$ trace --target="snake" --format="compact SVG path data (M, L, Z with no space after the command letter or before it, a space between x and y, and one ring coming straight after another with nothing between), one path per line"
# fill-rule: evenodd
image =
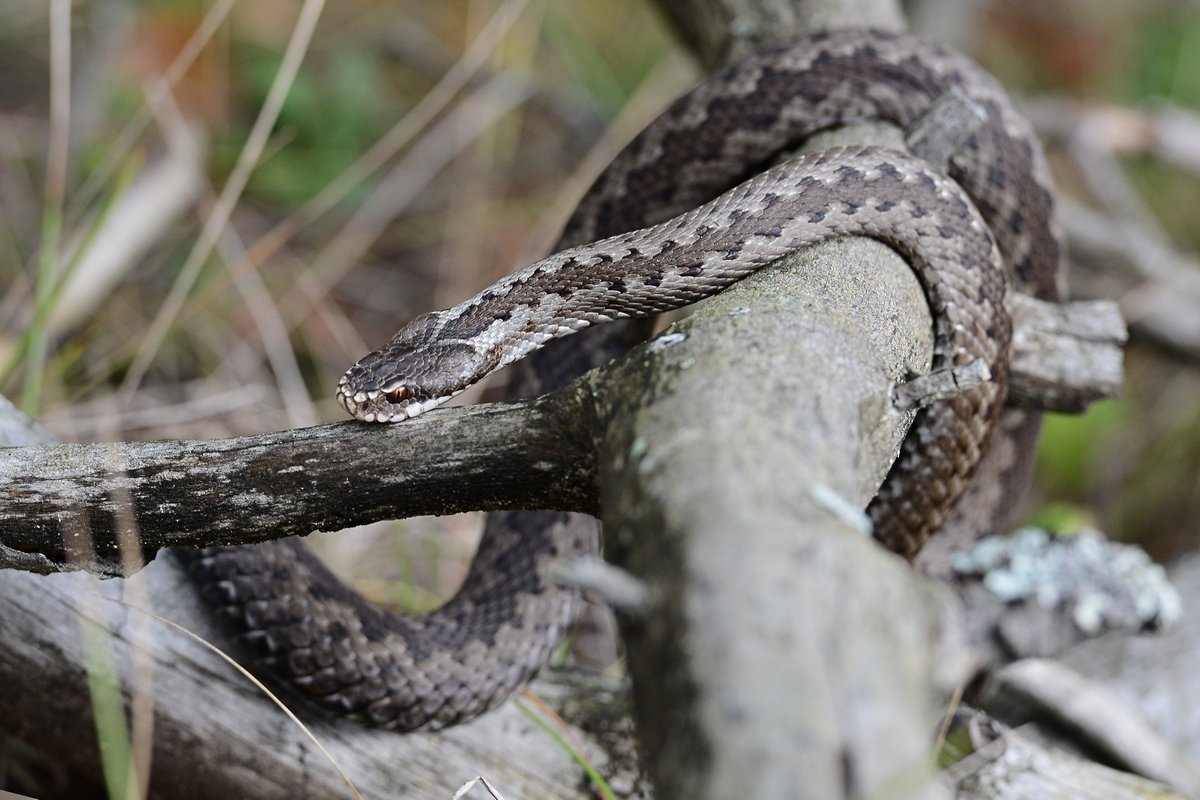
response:
M992 379L920 410L868 511L879 543L910 559L949 516L979 492L967 487L1003 417L1012 329L1004 301L1009 290L1057 300L1062 256L1047 165L1030 126L994 79L952 49L900 32L847 28L778 41L716 73L677 100L624 148L581 200L553 255L523 268L452 308L419 316L348 370L337 388L338 403L363 423L400 422L430 411L484 376L515 361L510 396L528 398L554 389L646 338L653 315L697 302L799 248L837 237L864 236L884 242L908 261L927 299L934 325L932 371L981 362ZM196 550L187 560L202 595L232 627L259 669L337 716L403 731L435 730L471 719L499 704L540 669L569 630L580 598L550 576L562 559L597 554L597 524L590 518L563 512L519 510L491 513L464 585L445 605L424 615L399 615L377 607L340 582L297 539ZM982 118L945 164L931 164L898 149L843 147L796 155L803 142L817 132L860 122L884 121L910 132L938 99L952 92L968 99ZM1001 517L1008 493L994 491L983 516Z

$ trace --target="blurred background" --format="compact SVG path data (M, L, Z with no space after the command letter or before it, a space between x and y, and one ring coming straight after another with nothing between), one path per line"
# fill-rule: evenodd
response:
M0 14L0 390L66 441L222 437L342 420L332 392L343 370L418 313L451 305L550 250L574 203L620 146L700 74L650 0L344 0L326 5L312 0L3 0ZM1200 520L1200 2L1179 0L933 0L909 4L913 27L972 53L1025 103L1051 149L1072 247L1072 296L1117 298L1133 327L1125 396L1077 417L1053 417L1047 425L1027 518L1066 528L1090 523L1167 561L1197 546ZM427 608L455 587L472 549L479 521L467 516L379 525L321 550L371 597L406 608ZM459 399L495 397L503 375Z

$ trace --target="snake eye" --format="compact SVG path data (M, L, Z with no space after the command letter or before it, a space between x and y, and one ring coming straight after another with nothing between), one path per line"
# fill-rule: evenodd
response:
M408 392L406 386L400 386L384 393L389 402L394 403L399 403L407 397Z

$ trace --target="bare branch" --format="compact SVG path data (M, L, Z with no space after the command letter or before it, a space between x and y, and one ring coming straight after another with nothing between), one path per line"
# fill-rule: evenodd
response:
M1086 296L1121 296L1121 307L1133 330L1193 358L1200 359L1200 259L1177 251L1155 229L1147 229L1133 222L1065 201L1061 206L1061 217L1067 232L1074 261L1088 270L1077 270L1073 282L1078 292Z
M422 514L443 514L466 510L526 507L594 511L593 455L587 428L572 415L569 390L539 402L454 409L394 426L371 426L348 422L263 435L216 440L48 446L0 451L0 481L6 488L0 510L3 545L28 554L39 554L60 565L67 561L64 542L73 524L91 531L97 562L72 564L107 575L122 573L117 551L122 505L128 501L146 559L163 546L246 543Z
M1068 786L1073 796L1133 800L1150 796L1167 800L1183 800L1183 795L1176 794L1161 784L1111 769L1058 750L1046 748L1019 732L1008 729L979 714L972 714L964 726L973 753L949 769L946 777L953 783L957 800L1022 800L1029 797L1049 797L1060 793Z
M601 411L610 421L600 463L607 553L642 579L654 606L623 624L639 728L659 791L668 797L841 797L867 794L901 772L921 780L939 701L967 660L937 639L953 616L935 589L852 527L810 488L818 486L860 509L872 493L905 429L906 417L890 410L890 380L911 367L913 341L930 344L928 313L912 272L890 250L868 240L828 244L787 260L709 300L699 312L671 330L674 344L614 365L613 376L626 390ZM746 347L750 340L773 343L770 348ZM873 320L890 319L885 332Z
M1159 103L1149 108L1142 108L1104 104L1089 104L1053 97L1045 97L1025 103L1028 113L1042 135L1064 140L1082 136L1094 146L1121 155L1150 155L1185 170L1200 174L1200 114L1182 107Z
M1003 704L1011 710L1015 704L1023 707L1018 713L1023 717L1031 713L1049 721L1070 726L1089 746L1127 770L1164 782L1191 796L1200 791L1200 768L1185 757L1140 714L1101 683L1091 680L1068 667L1046 659L1031 658L1021 660L999 671L989 679L980 702L987 704Z
M897 385L892 392L893 405L898 410L904 412L915 410L940 400L947 399L992 380L992 376L985 362L979 358L965 365L934 371Z
M1118 306L1110 301L1098 301L1057 304L1040 301L1024 295L1014 295L1008 303L1013 317L1013 358L1008 403L1013 406L1076 413L1083 410L1094 401L1117 396L1121 392L1124 381L1123 366L1123 346L1128 337Z
M916 155L943 169L947 168L954 154L960 151L964 142L986 122L986 113L981 107L959 90L951 90L937 99L913 125L907 132L907 146Z
M115 672L95 678L100 684L112 681L126 704L138 698L152 705L154 717L153 753L150 762L151 797L178 797L184 785L187 797L208 800L247 797L269 800L302 797L353 797L334 769L303 732L243 676L198 641L164 622L145 617L147 610L198 634L206 641L224 644L227 640L173 560L164 557L127 581L103 581L82 573L41 576L0 570L0 678L13 690L0 692L0 715L6 722L5 732L36 745L84 787L101 774L81 629L100 639L102 652L111 651ZM546 735L513 703L447 735L412 734L402 736L320 717L288 695L283 696L368 798L404 796L426 798L447 797L469 777L485 773L510 796L562 800L594 797L585 782L568 779L579 771L569 752ZM602 770L609 771L603 749L577 729L570 733ZM133 673L128 665L139 657L151 661L150 676Z

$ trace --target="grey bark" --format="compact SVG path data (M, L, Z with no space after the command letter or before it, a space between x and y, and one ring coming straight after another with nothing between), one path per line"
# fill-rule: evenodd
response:
M692 319L615 365L598 383L624 387L595 406L596 430L608 432L601 495L614 549L628 551L634 571L661 576L651 584L663 600L652 616L661 624L630 632L630 659L640 696L639 722L648 740L669 743L667 760L656 768L662 796L676 796L676 787L707 785L720 797L736 786L755 787L754 796L842 796L885 785L897 775L921 774L935 711L937 650L932 644L947 607L903 565L871 544L853 524L903 436L903 418L889 411L885 397L893 379L928 362L929 324L916 279L888 249L871 241L828 244L708 302ZM72 637L78 575L49 579L5 573L13 605L4 611L5 637L30 646L10 648L6 673L25 686L33 674L47 677L24 697L68 697L71 715L86 715L77 650L52 636ZM192 758L194 769L221 768L220 787L231 787L248 767L225 748L266 725L280 737L278 718L235 686L225 687L243 706L236 714L213 691L169 685L156 689L158 764L179 764L177 744L191 736L181 697L197 697L242 732L208 728L203 738L219 744ZM202 653L181 655L191 644L164 630L166 652L153 657L180 681L208 682L224 669ZM257 751L252 772L287 787L279 772L305 750L297 737L276 762ZM0 712L40 728L69 713L49 705L43 716L22 706ZM153 598L189 595L172 573L165 584L150 585ZM856 269L830 270L825 257L851 246ZM204 615L185 601L178 618L192 626ZM690 705L669 688L700 692ZM904 321L893 330L872 324L880 318ZM375 736L403 750L407 737ZM757 386L755 392L725 392L719 386ZM860 451L845 440L861 435L870 443ZM64 741L66 751L85 751L81 740ZM679 715L703 724L691 731ZM680 745L704 741L701 751Z
M1013 361L1007 403L1011 406L1074 413L1081 412L1094 401L1119 395L1123 386L1123 348L1127 335L1118 305L1109 301L1099 301L1050 304L1020 294L1009 298L1009 306L1013 321Z
M676 332L685 338L660 351L656 381L626 379L626 398L618 408L628 424L609 431L601 460L602 516L612 556L645 578L657 602L647 614L623 624L640 738L661 797L835 798L901 788L923 798L944 795L928 778L928 732L935 727L938 695L961 677L962 653L937 643L952 611L934 590L864 536L860 512L888 469L911 418L891 411L887 398L893 381L928 369L932 327L922 294L905 262L888 249L862 239L829 243L779 264L711 300ZM798 3L688 3L697 20L723 18L698 24L712 39L693 33L682 3L664 5L706 65L738 55L740 43L752 45L815 25L899 23L899 13L890 2L853 16L843 4L821 3L822 14ZM848 135L895 145L895 133L866 127ZM750 326L759 345L745 346Z
M650 611L624 625L639 730L661 797L847 797L920 782L926 773L938 699L964 663L936 645L952 614L939 594L894 557L874 546L857 523L903 432L902 420L887 408L889 383L905 368L928 359L929 322L913 274L885 248L859 241L830 244L783 263L706 303L704 308L649 353L653 381L626 371L622 385L630 387L612 415L629 423L610 428L600 465L607 547L645 581L656 602ZM884 330L871 321L885 318L895 324ZM753 385L751 393L724 390ZM621 362L630 371L640 360ZM937 795L929 786L919 796Z
M1186 796L1200 795L1200 680L1200 615L1187 612L1200 604L1200 558L1193 554L1176 563L1170 573L1184 612L1174 627L1156 636L1107 636L1079 643L1051 662L1044 659L1024 659L994 673L979 699L988 713L1025 733L1024 749L1029 750L1031 740L1044 750L1046 742L1167 783ZM975 768L996 771L1005 767L989 763L1000 760L1004 750L991 747L991 755L977 761ZM1127 797L1112 786L1102 797ZM1043 775L1043 795L1050 793L1049 775ZM1027 771L1025 781L1037 778L1037 772ZM1063 782L1061 772L1053 779Z
M1172 566L1171 579L1180 593L1184 614L1173 629L1158 637L1110 637L1080 644L1064 655L1063 662L1087 677L1111 687L1118 698L1141 712L1177 747L1196 763L1200 763L1200 714L1194 712L1200 708L1200 615L1193 612L1200 607L1200 555L1191 554Z
M96 698L89 693L84 668L90 661L83 647L84 628L91 626L102 653L110 653L124 707L147 709L154 726L134 729L135 740L148 743L137 763L149 771L149 796L161 798L323 798L354 796L314 744L248 681L204 646L145 614L144 610L178 623L219 645L227 639L211 622L180 570L164 559L125 581L105 581L83 574L40 576L10 571L0 572L0 672L7 688L0 696L4 733L37 745L59 769L69 770L83 787L100 782L98 739L93 718ZM457 787L481 773L510 797L590 798L571 755L543 733L513 704L445 734L395 735L314 717L301 702L285 697L365 797L448 798ZM588 736L574 733L605 774L610 770L602 751ZM109 728L103 737L110 748L120 733Z
M1025 800L1029 798L1068 797L1080 800L1136 800L1152 797L1162 800L1184 800L1185 795L1176 793L1164 784L1114 769L1060 750L1051 749L1027 736L1025 731L1010 730L979 715L969 720L964 736L975 749L973 753L947 771L946 778L953 784L957 800Z
M1069 726L1077 731L1076 742L1087 745L1110 762L1128 771L1160 780L1192 796L1200 791L1200 769L1172 745L1135 707L1121 702L1100 682L1089 680L1069 667L1049 660L1030 658L1016 662L993 675L981 696L981 702L1021 721L1039 718L1045 723Z
M183 544L247 543L409 516L521 507L595 511L592 451L585 426L573 414L568 392L551 401L477 407L417 419L402 426L369 426L348 422L262 435L209 441L60 445L0 453L0 483L8 488L0 509L0 543L22 559L38 558L38 571L50 572L68 563L105 575L123 574L120 540L138 541L141 561L152 559L158 548ZM68 552L72 536L82 530L90 534L89 552Z
M982 748L947 772L960 798L1050 797L1070 787L1071 796L1103 798L1194 797L1200 794L1200 666L1200 615L1186 612L1200 604L1200 559L1193 554L1176 564L1170 573L1184 612L1174 627L1155 636L1110 635L1079 643L1053 661L1039 658L1023 659L993 673L977 700L988 713L1005 724L987 723L986 727L1000 734L972 742ZM1094 761L1161 781L1156 785L1101 766ZM1016 737L1009 728L1021 731Z

